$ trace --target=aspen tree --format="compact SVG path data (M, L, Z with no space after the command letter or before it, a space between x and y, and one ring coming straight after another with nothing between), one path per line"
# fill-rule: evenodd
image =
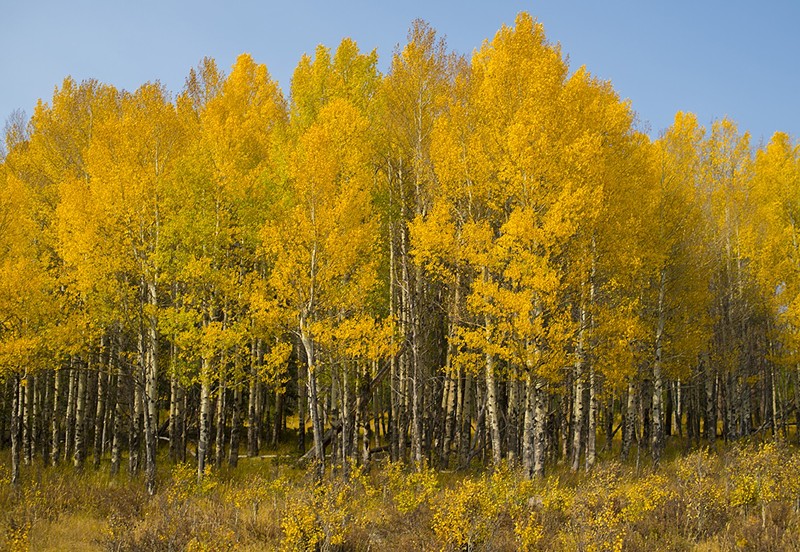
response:
M406 423L410 423L413 462L419 466L423 458L423 426L430 425L424 422L426 397L431 391L429 383L442 367L437 365L435 337L431 335L434 325L432 303L436 297L435 284L412 260L409 229L414 218L425 218L430 208L433 191L436 185L430 149L435 120L444 110L452 89L458 58L447 52L445 41L425 22L416 19L409 30L406 45L394 53L389 71L382 83L380 97L382 121L385 129L380 136L381 167L385 175L390 206L386 214L391 252L390 265L392 315L399 320L401 339L408 346L401 348L393 376L393 388L402 390L393 395L393 448L398 449L401 441L405 442ZM410 394L411 413L404 409L405 393ZM452 382L453 374L444 374Z
M314 61L304 56L295 72L292 85L291 125L294 138L289 181L291 201L274 221L268 221L263 231L264 246L273 260L270 282L282 305L287 323L301 343L307 368L307 384L318 475L325 467L320 383L331 374L320 349L320 338L340 321L357 313L376 284L376 219L372 205L372 180L369 173L368 120L364 111L377 85L376 56L359 54L354 42L346 40L341 43L332 62L327 48L318 47Z
M202 478L210 449L212 383L217 382L218 419L225 419L227 371L235 389L245 377L245 363L238 361L248 348L247 342L260 337L252 334L254 326L250 318L251 298L262 270L255 252L261 246L258 234L275 195L277 157L285 119L285 104L278 88L264 65L256 64L249 55L241 55L226 78L219 72L213 60L207 59L188 76L186 92L177 100L185 131L193 137L182 169L190 187L170 197L176 205L176 216L167 238L177 252L170 269L176 284L176 296L169 314L168 324L174 336L176 379L173 401L179 403L181 382L191 375L187 367L198 362L201 391L198 454L198 477ZM217 457L221 462L225 424L217 424ZM253 371L249 377L260 378ZM175 405L176 416L181 406Z
M144 435L146 486L149 493L155 493L156 432L158 423L158 285L160 276L159 243L163 220L168 217L162 199L177 159L181 141L178 132L176 111L160 85L147 84L132 93L123 94L119 100L117 115L98 122L94 131L87 164L89 179L87 185L76 181L70 185L69 192L81 202L82 210L63 211L64 243L78 244L76 254L65 249L65 257L74 267L78 289L91 288L93 282L81 282L87 273L100 277L110 292L116 294L118 309L107 310L109 318L135 324L138 347L137 395L141 397ZM103 245L103 249L94 249L87 255L81 246ZM86 224L73 218L73 213L83 211ZM137 305L135 312L129 306L127 313L123 305ZM89 271L85 265L87 256L92 264Z
M751 391L749 377L753 367L748 334L748 326L757 303L751 295L754 291L743 250L744 224L748 206L748 183L751 178L751 156L749 134L739 134L736 124L726 118L713 123L709 134L702 146L701 185L703 206L712 235L710 246L714 268L711 285L714 295L712 314L714 322L714 337L709 356L704 366L707 398L706 426L708 439L713 440L718 432L716 415L717 397L725 397L722 423L724 436L728 439L734 439L750 433L750 409Z
M648 330L652 360L648 362L652 367L652 415L651 452L654 463L658 463L664 446L666 418L664 408L664 398L670 379L687 380L695 361L708 344L710 333L708 282L710 278L710 267L702 239L704 231L697 190L700 173L700 147L703 133L694 116L678 112L672 127L668 129L655 145L653 157L655 183L651 191L651 214L641 223L648 235L648 247L643 258L649 273L643 308Z
M11 481L15 486L19 481L20 464L29 451L24 450L22 419L25 402L30 401L32 393L28 393L35 375L42 367L49 345L50 324L56 320L52 300L53 284L38 254L35 239L36 225L32 210L35 204L30 189L7 170L7 166L0 166L0 313L0 373L4 380L10 380L12 399L10 406L11 462ZM28 406L29 417L26 421L31 424L32 407ZM11 148L9 156L19 155L15 148Z
M768 336L771 346L766 352L772 383L770 387L772 417L771 422L773 437L779 439L778 426L786 427L786 406L778 400L776 381L784 371L794 382L794 396L797 401L800 378L798 370L798 334L797 297L798 287L797 268L800 263L800 252L797 235L800 212L796 191L800 182L800 149L785 133L776 133L767 145L756 152L753 178L750 191L754 208L747 218L746 227L743 233L743 248L753 267L753 273L772 323Z

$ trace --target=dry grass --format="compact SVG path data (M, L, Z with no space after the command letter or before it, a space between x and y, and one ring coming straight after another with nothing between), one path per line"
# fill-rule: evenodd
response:
M730 448L719 453L699 451L664 462L658 472L612 461L601 462L590 475L555 471L542 481L526 481L514 470L506 467L495 471L438 474L424 469L421 473L396 465L378 464L367 474L356 468L347 479L340 472L329 473L322 482L284 462L269 460L244 460L238 470L213 472L199 485L192 465L165 468L159 475L159 493L151 499L144 494L142 482L122 474L114 479L103 473L74 474L69 468L26 467L22 486L16 490L0 483L0 550L105 550L109 551L246 550L474 550L613 550L640 551L663 550L800 550L800 454L790 447L769 445ZM5 468L0 460L0 479Z
M62 552L66 550L73 552L100 552L104 550L99 541L99 537L106 531L107 522L103 519L79 513L77 514L65 514L55 521L51 522L46 521L37 523L32 527L30 537L30 549L41 552Z

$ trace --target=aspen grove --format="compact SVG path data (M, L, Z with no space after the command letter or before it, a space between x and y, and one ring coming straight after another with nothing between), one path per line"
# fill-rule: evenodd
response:
M800 243L800 147L781 132L759 148L727 118L705 127L690 113L676 113L674 124L654 140L638 130L632 106L585 68L570 69L559 47L547 40L542 26L524 12L467 58L454 55L428 24L417 20L381 75L376 52L364 53L348 38L334 50L321 46L298 63L287 98L265 68L243 53L226 74L209 58L188 73L183 90L174 97L157 82L129 92L98 81L65 79L49 101L39 101L30 120L9 119L0 171L0 446L10 448L12 484L34 462L141 475L148 494L157 493L157 465L189 461L201 481L213 466L231 465L292 439L298 461L310 463L320 477L331 467L347 473L381 455L426 470L508 463L534 479L558 464L589 471L599 458L646 458L657 466L669 441L688 449L752 436L787 441L800 438Z

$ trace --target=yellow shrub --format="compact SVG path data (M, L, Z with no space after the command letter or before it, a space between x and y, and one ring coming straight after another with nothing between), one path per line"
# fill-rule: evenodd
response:
M314 503L301 500L289 500L281 522L283 537L281 546L282 550L295 552L315 550L318 545L323 542L325 535L318 521Z
M212 470L212 466L207 464L202 481L197 481L197 471L190 463L178 463L171 469L171 482L166 492L167 500L170 504L177 505L185 503L189 497L199 495L207 495L217 488L219 482Z
M347 478L332 478L324 482L315 483L311 489L299 488L295 489L287 495L287 503L281 522L283 533L282 549L295 551L302 550L327 549L332 546L342 545L348 532L363 526L372 506L368 500L378 493L369 483L365 475L360 468L352 466Z
M737 507L753 505L764 505L778 500L792 501L798 496L797 458L772 441L758 446L755 450L751 447L741 448L736 454L728 469L728 477L731 485L730 496L731 505Z
M444 545L443 549L470 547L475 543L484 540L488 535L490 514L492 510L484 481L467 478L455 488L444 491L438 502L433 519L433 528L436 535Z
M29 520L18 524L13 524L8 528L6 536L6 542L9 552L28 552L30 545L30 533L32 524Z
M399 461L387 464L386 473L388 481L387 488L390 492L392 501L398 512L403 515L407 515L413 512L422 505L428 503L438 490L438 484L435 472L426 466L421 467L418 471L407 472Z
M252 523L256 522L261 505L278 494L278 488L281 483L280 479L276 479L277 484L265 481L261 476L255 476L247 481L245 484L235 485L230 485L224 490L223 495L224 501L234 506L238 511L247 513Z
M231 529L216 531L212 533L205 531L200 534L193 537L187 544L185 548L186 552L226 552L235 549L236 535Z
M658 474L652 474L628 483L624 491L625 495L625 505L622 510L621 515L626 523L636 523L646 519L670 500L675 498L675 493L668 487L669 481L665 476Z
M691 453L687 456L678 460L676 468L678 500L679 508L677 514L681 518L684 533L691 538L698 538L712 533L723 525L727 516L727 507L725 493L718 479L721 472L719 459L710 453L708 449L702 449Z
M501 467L494 474L476 479L467 477L455 488L446 490L440 494L436 502L432 525L435 533L443 545L443 549L459 549L465 547L469 549L477 544L485 542L493 535L499 527L500 518L505 514L507 520L518 503L519 497L512 491L516 488L514 477L507 468ZM525 531L523 522L520 530Z
M570 514L575 500L575 490L561 485L557 477L548 481L541 498L543 509L547 512L566 516Z
M519 550L534 550L540 543L544 536L544 529L537 516L534 512L530 512L527 516L521 516L514 520L514 530Z

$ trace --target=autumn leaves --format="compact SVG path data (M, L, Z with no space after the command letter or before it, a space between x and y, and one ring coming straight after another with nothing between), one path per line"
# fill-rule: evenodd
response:
M542 26L523 13L467 60L450 53L427 25L417 21L386 75L378 73L376 53L363 54L352 40L300 59L287 100L264 66L242 54L226 76L208 58L189 73L185 88L174 100L156 83L128 93L100 83L65 81L50 103L40 103L30 123L30 136L10 140L0 193L3 322L0 361L6 374L50 374L102 365L107 374L88 378L110 401L105 409L133 420L126 431L107 420L94 430L128 444L133 459L144 442L148 490L154 492L157 433L169 401L171 456L185 459L188 439L196 440L197 475L202 478L213 449L234 464L245 416L249 441L257 440L268 389L311 424L319 470L333 448L336 463L368 458L370 446L385 444L393 458L464 465L484 450L522 464L528 475L543 473L547 459L567 459L573 468L594 465L598 432L624 417L622 451L648 445L657 463L672 426L716 436L716 414L725 410L724 430L740 436L751 429L753 386L762 389L775 430L787 396L779 396L780 370L793 363L795 335L797 149L782 134L753 158L749 143L728 120L715 123L707 137L693 116L681 114L656 142L636 131L631 106L584 68L570 71L558 47L547 42ZM56 420L68 399L55 397L44 410ZM24 381L15 380L15 404L25 403ZM51 448L68 433L55 420Z

